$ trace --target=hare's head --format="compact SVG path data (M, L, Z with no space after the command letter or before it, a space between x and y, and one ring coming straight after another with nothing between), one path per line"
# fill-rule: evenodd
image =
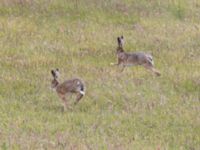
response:
M117 38L117 44L118 42L117 52L123 52L124 50L123 49L124 41L124 37L122 36L118 37Z
M56 70L51 70L51 73L53 77L53 80L51 82L51 88L54 88L52 89L56 88L59 83L58 81L59 73L59 69L54 69Z

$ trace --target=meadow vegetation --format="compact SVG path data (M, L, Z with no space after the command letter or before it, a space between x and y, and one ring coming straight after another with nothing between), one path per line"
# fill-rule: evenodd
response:
M0 0L0 125L0 149L70 149L77 150L96 149L122 150L126 149L143 150L200 150L200 1L196 0ZM85 81L87 88L85 97L74 107L73 95L69 101L69 108L66 112L62 112L62 104L56 93L50 89L51 76L50 69L59 68L61 73L61 81L74 77L80 77ZM158 78L140 66L127 68L121 73L119 68L109 64L116 61L116 37L120 35L125 36L125 51L143 51L152 53L156 67L163 74Z

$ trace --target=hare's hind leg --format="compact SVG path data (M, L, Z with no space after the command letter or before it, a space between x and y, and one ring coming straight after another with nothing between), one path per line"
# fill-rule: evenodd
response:
M148 64L146 64L142 66L144 66L144 67L154 73L158 76L162 75L161 74L158 70L153 67L155 66Z
M79 93L77 93L77 95L76 100L74 104L76 105L81 99L83 96L83 94Z
M61 94L58 94L61 99L63 103L63 110L65 111L67 108L67 101L65 95Z
M158 70L153 67L153 68L150 69L158 76L162 75L161 74Z

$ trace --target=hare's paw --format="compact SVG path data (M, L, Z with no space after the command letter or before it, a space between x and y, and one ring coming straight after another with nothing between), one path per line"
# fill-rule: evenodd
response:
M116 65L116 64L112 62L112 63L109 64L112 66Z

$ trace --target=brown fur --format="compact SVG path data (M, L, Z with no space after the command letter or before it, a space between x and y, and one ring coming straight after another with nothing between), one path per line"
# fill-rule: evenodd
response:
M146 53L142 52L129 53L124 51L123 47L123 43L124 41L123 36L117 38L118 44L117 50L116 48L118 62L114 64L112 62L112 65L117 65L122 67L122 72L126 66L130 66L139 65L143 66L147 69L151 71L157 75L158 76L160 76L161 75L159 71L155 69L153 62L153 59L151 55Z
M64 104L64 110L66 109L67 105L67 100L66 95L69 93L73 93L77 95L75 104L77 104L84 95L85 91L85 86L82 80L77 78L72 79L64 81L65 82L59 83L58 79L57 81L58 75L58 69L54 70L51 71L51 72L53 76L54 79L53 79L51 83L51 87L55 89L59 97L60 97Z

